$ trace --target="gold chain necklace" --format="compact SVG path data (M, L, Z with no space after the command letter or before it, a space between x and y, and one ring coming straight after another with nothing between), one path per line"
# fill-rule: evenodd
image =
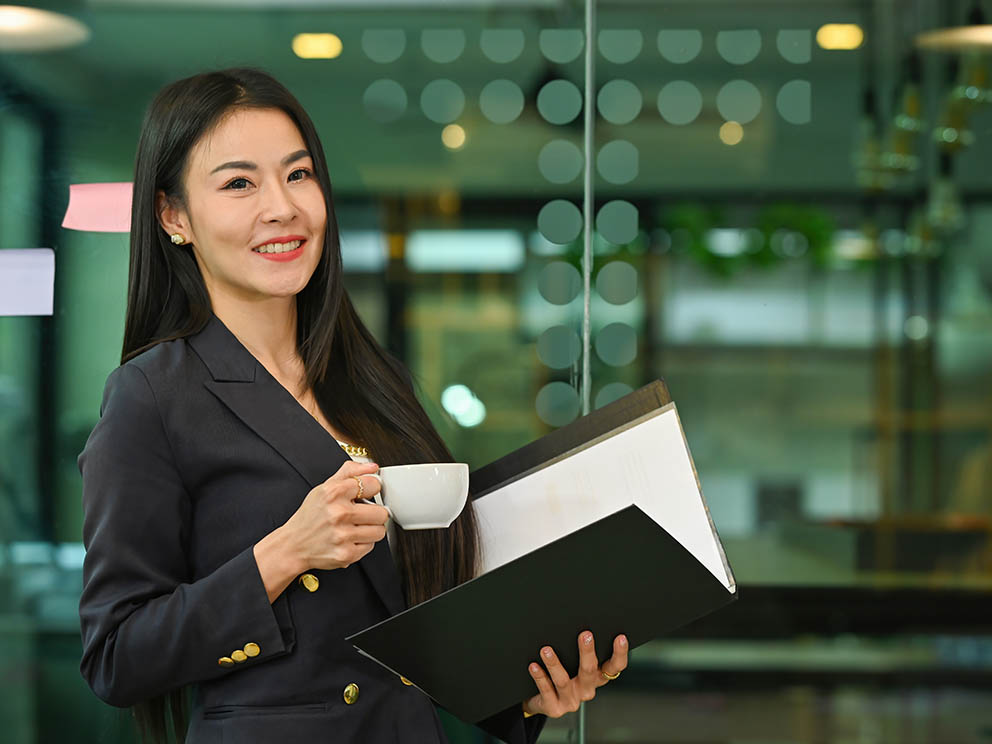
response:
M361 446L345 443L337 440L339 445L343 448L348 455L362 457L369 457L367 448Z

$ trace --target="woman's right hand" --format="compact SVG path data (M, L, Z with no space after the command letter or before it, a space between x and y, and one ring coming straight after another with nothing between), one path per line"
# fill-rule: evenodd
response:
M384 538L389 513L385 507L356 500L359 493L359 485L354 476L362 478L362 496L369 500L382 489L376 477L362 477L378 471L376 463L359 463L348 459L336 473L310 491L299 508L280 529L303 570L310 568L327 570L346 567L358 561L372 550L376 542Z
M356 501L359 488L354 476L362 477L363 497L370 498L382 490L379 480L368 475L379 470L375 463L359 463L348 459L335 474L309 492L301 505L289 520L253 545L254 557L270 603L274 602L295 577L309 569L334 569L348 566L364 557L386 533L385 526L389 513L385 507Z

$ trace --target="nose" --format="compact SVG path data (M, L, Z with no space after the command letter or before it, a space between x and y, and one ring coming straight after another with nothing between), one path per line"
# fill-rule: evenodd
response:
M295 217L298 211L286 184L269 182L264 188L261 208L262 212L261 217L264 222L289 222Z

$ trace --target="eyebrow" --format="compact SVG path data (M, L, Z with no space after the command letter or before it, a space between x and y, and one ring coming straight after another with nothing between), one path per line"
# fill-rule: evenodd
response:
M210 173L210 175L224 169L236 169L257 170L258 167L256 163L249 161L231 161L222 164L214 168ZM301 149L286 156L280 163L284 166L288 165L302 158L311 156L307 149Z

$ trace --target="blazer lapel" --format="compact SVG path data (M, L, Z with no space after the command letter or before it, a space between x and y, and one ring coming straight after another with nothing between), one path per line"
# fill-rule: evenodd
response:
M336 472L349 457L335 440L255 358L217 316L213 314L205 329L186 339L209 370L212 379L206 380L204 385L237 416L271 446L314 488ZM397 572L385 540L380 540L371 552L359 561L390 613L397 614L406 608Z

